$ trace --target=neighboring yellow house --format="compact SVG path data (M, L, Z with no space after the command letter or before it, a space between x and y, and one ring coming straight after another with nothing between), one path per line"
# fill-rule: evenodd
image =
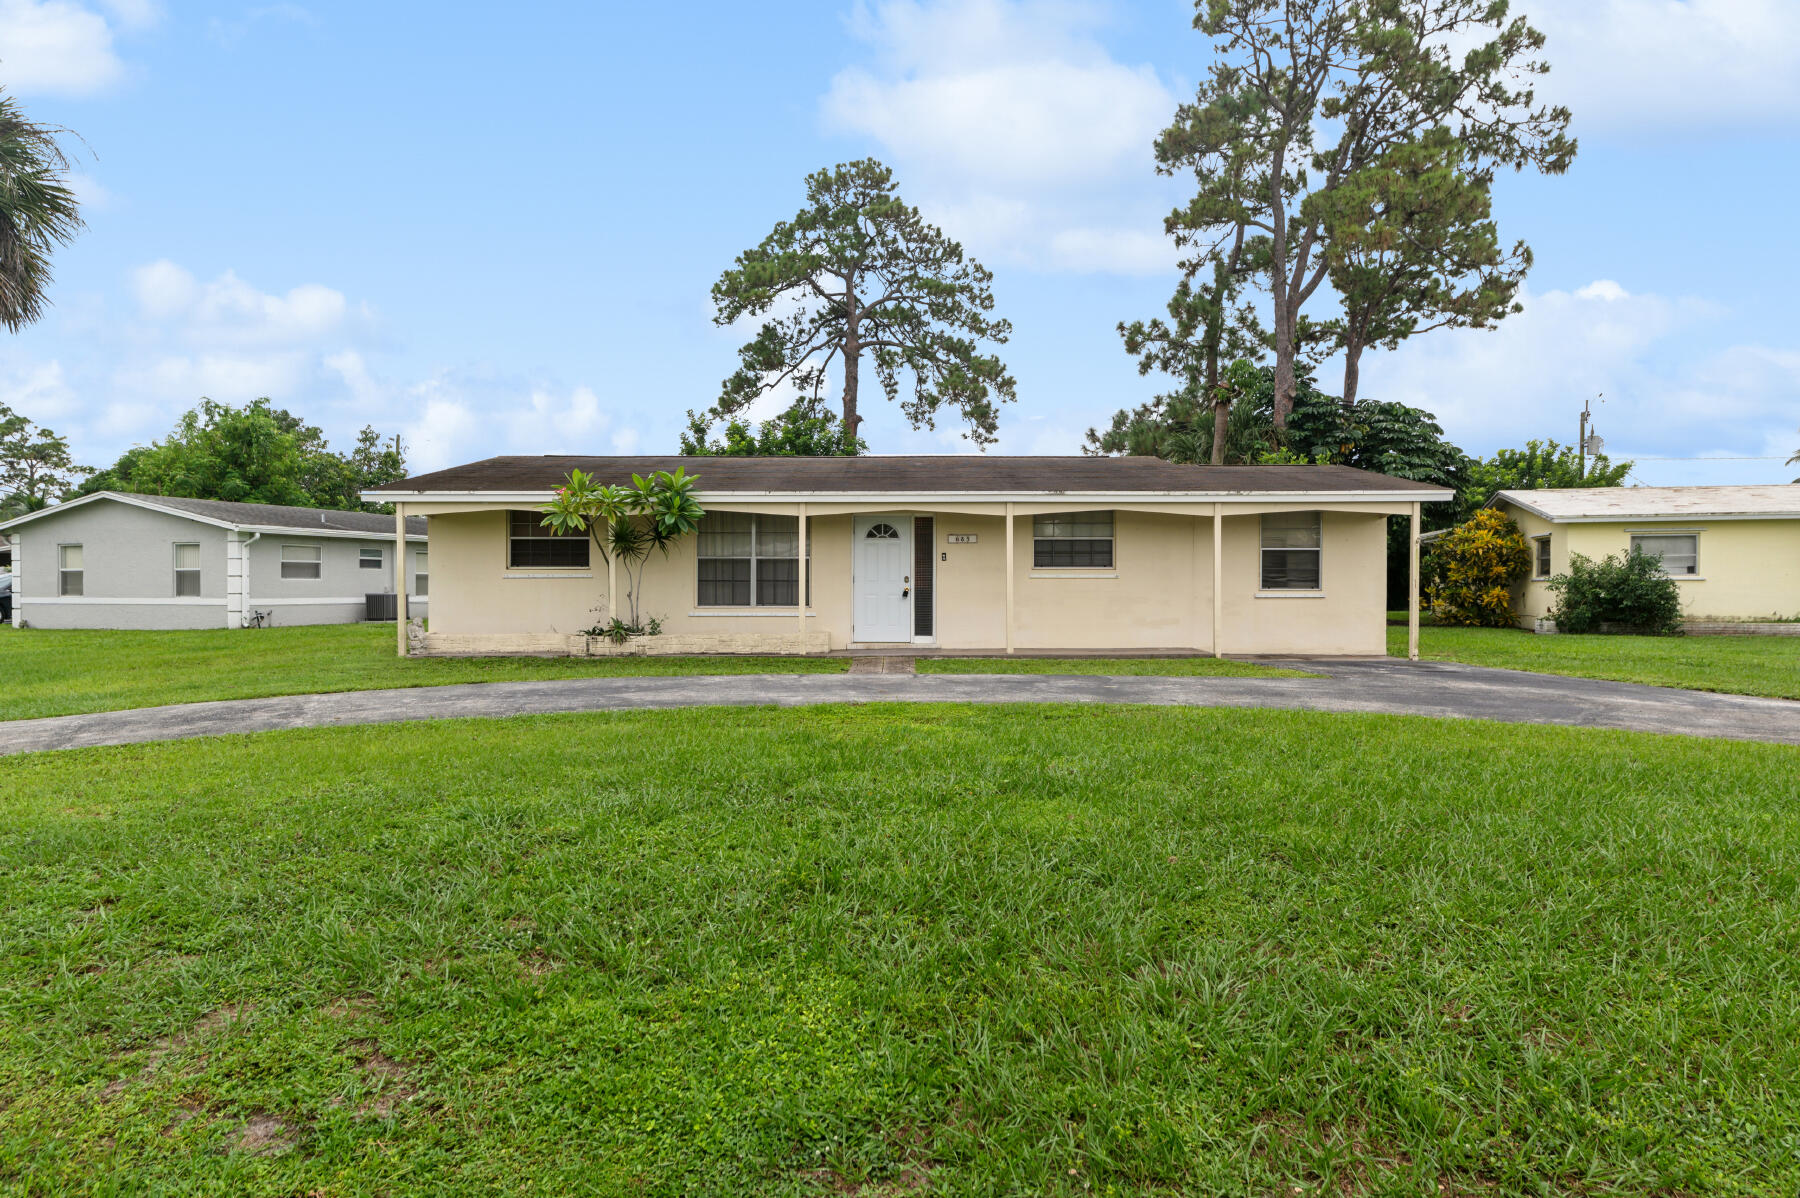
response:
M679 466L698 476L697 498L709 513L699 533L646 564L640 613L661 620L662 635L632 641L632 652L813 653L868 646L912 646L924 651L1188 651L1242 654L1381 655L1386 652L1386 527L1389 516L1412 517L1415 535L1420 504L1451 500L1451 491L1341 466L1185 466L1150 458L961 456L931 457L779 458L501 457L440 471L366 491L366 499L395 503L400 516L427 516L433 569L430 631L414 634L411 651L429 653L616 652L584 631L624 610L624 572L604 562L585 537L552 537L538 510L576 467L606 483Z
M1546 585L1550 577L1567 572L1574 552L1595 560L1635 548L1661 558L1666 573L1680 584L1684 615L1691 631L1779 631L1763 624L1800 621L1800 485L1768 485L1546 489L1499 491L1488 504L1514 518L1531 545L1532 572L1514 596L1521 625L1543 629L1555 598Z

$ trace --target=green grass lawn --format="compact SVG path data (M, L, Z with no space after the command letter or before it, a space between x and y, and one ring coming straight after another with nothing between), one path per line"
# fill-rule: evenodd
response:
M0 719L17 719L210 700L461 683L631 675L778 673L841 673L849 667L846 659L783 657L506 658L398 658L393 625L349 624L264 629L167 632L22 629L0 641Z
M1800 843L1793 748L1567 729L1288 712L881 706L652 712L329 729L17 757L0 788L0 1187L10 1192L293 1195L834 1194L1793 1194L1800 1178Z
M1800 699L1800 637L1538 635L1516 629L1422 628L1420 644L1422 658L1504 668L1711 691ZM1389 628L1389 653L1404 657L1407 643L1406 628Z
M1165 658L921 657L916 659L917 672L923 674L1042 674L1136 676L1237 676L1304 677L1304 672L1265 666L1235 660L1199 657Z

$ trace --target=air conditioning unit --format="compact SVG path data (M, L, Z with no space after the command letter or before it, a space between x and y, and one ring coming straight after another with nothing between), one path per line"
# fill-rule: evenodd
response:
M398 596L391 593L367 593L365 597L365 620L375 622L392 622L398 620Z

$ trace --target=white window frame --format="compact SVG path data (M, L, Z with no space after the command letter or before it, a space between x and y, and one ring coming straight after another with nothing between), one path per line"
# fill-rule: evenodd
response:
M323 546L311 545L282 544L278 575L285 581L320 581L322 577ZM295 572L290 573L289 567L311 567L312 573ZM310 553L311 557L300 556ZM290 558L290 552L296 555Z
M1032 516L1032 572L1077 573L1095 571L1113 571L1117 569L1117 511L1110 509L1094 509L1090 510L1036 514ZM1082 564L1038 564L1039 542L1079 542L1095 545L1105 542L1107 562ZM1069 520L1083 523L1098 524L1098 517L1103 515L1110 532L1107 536L1074 536L1042 535L1039 531L1039 521Z
M59 543L57 547L58 579L58 596L85 596L85 552L82 543ZM67 552L71 549L75 550L81 563L73 568L66 564ZM70 589L69 576L74 575L74 589ZM16 605L19 601L20 596L14 595Z
M1532 549L1532 580L1537 581L1546 581L1552 576L1551 553L1552 541L1551 534L1542 534L1531 537Z
M700 564L706 561L746 561L744 556L701 555L696 537L696 561L694 607L704 612L743 611L759 608L793 611L795 604L764 604L759 601L759 564L763 561L798 561L779 555L761 553L762 521L766 519L790 519L798 522L798 516L784 516L778 513L720 512L721 516L749 516L751 521L751 550L747 560L750 564L749 590L750 604L703 603L701 596ZM806 558L804 606L809 607L813 573L811 566L812 523L809 519L804 550Z
M178 597L197 597L201 596L202 578L200 562L200 544L195 542L174 542L171 547L173 575L173 596ZM195 565L191 567L182 567L181 562L181 550L191 548L194 552ZM192 591L184 591L182 585L184 575L192 575Z
M414 573L414 592L417 597L428 597L429 575L428 550L421 549L416 551Z
M373 569L379 571L385 569L385 556L384 547L379 545L363 545L358 548L358 563L359 569Z
M1261 597L1315 597L1323 595L1325 578L1323 566L1324 543L1323 530L1323 511L1315 509L1300 509L1295 511L1267 512L1259 514L1259 532L1258 573L1256 596ZM1287 586L1281 587L1269 586L1264 562L1269 552L1297 553L1308 552L1315 554L1317 565L1317 581L1313 587ZM1265 523L1270 516L1291 516L1312 515L1318 530L1318 544L1311 547L1267 546Z
M1637 549L1637 543L1640 539L1653 537L1658 538L1687 537L1692 539L1694 546L1694 567L1692 573L1672 574L1664 570L1664 575L1677 581L1702 580L1700 568L1701 560L1699 551L1702 530L1696 529L1627 529L1627 555ZM1662 555L1655 555L1660 563Z

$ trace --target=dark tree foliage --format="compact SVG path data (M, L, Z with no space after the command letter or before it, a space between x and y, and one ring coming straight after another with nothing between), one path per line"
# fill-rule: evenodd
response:
M747 316L767 317L756 337L740 350L741 368L724 382L719 400L700 418L705 425L728 419L771 390L791 382L811 404L821 401L832 363L842 368L841 419L845 438L860 437L861 368L866 354L887 400L897 403L914 428L933 428L940 413L952 412L967 424L966 436L983 446L996 440L999 404L1015 399L1015 383L997 357L981 352L981 342L1005 343L1011 331L1007 321L992 317L991 273L898 197L891 170L867 158L808 176L806 205L792 220L780 222L759 245L741 254L714 286L715 323L726 327ZM912 394L901 399L902 381L911 378Z
M1530 440L1523 449L1503 449L1488 458L1470 463L1465 484L1459 492L1458 519L1462 519L1485 506L1495 493L1502 490L1622 486L1634 465L1631 460L1614 463L1605 454L1588 455L1584 463L1574 447L1566 447L1553 440Z
M94 473L90 468L75 464L66 438L16 413L6 405L0 402L0 522L46 507L76 485L82 477Z
M13 99L0 91L0 322L14 333L41 317L51 279L50 256L58 246L69 243L83 227L76 195L67 182L69 162L57 139L68 131L28 120ZM27 52L13 47L10 54Z
M752 427L749 421L737 418L728 419L722 439L708 440L711 430L703 418L689 412L689 428L681 434L681 454L696 456L817 456L858 455L867 451L867 445L861 440L847 435L835 414L818 402L804 400L776 417Z
M359 492L406 476L404 453L398 436L385 440L370 426L359 433L357 446L346 455L331 450L319 428L262 398L238 409L205 398L185 415L166 439L128 450L111 467L92 476L78 490L83 494L103 490L344 510L383 511L387 508L363 503Z

